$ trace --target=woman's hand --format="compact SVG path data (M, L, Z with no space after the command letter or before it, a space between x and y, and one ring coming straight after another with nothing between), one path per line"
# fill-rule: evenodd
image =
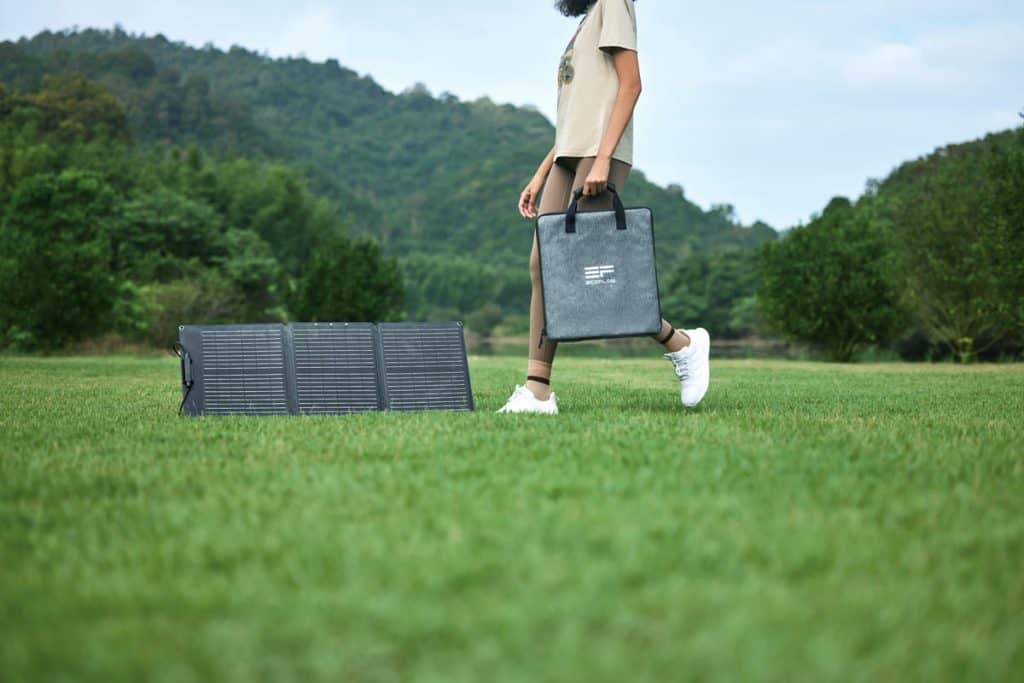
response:
M605 191L608 182L610 170L610 158L606 157L598 156L593 163L591 168L583 185L583 196L595 196L600 194Z
M543 180L536 177L534 177L521 193L518 209L522 217L527 218L533 218L537 216L537 199L543 187Z

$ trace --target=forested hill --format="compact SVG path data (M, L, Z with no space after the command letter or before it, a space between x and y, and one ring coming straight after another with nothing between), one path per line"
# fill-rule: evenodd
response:
M209 46L197 49L161 36L143 37L123 32L91 29L77 32L45 33L5 46L0 76L12 88L32 89L48 71L75 70L109 87L126 105L133 134L140 142L197 143L207 150L288 160L301 166L310 178L312 189L354 210L357 228L378 237L387 252L402 256L413 253L460 254L498 265L529 250L531 226L515 210L519 192L553 141L553 126L543 115L527 108L496 104L485 98L467 103L447 94L435 97L419 87L398 95L332 60L317 64L302 58L273 59L236 46L226 52ZM664 272L682 256L716 246L757 244L775 237L774 231L761 223L749 228L736 225L727 206L707 212L685 199L677 186L667 189L651 184L636 170L628 183L627 204L650 205L656 214L661 265Z
M532 109L432 95L419 86L397 95L331 60L317 65L304 59L273 59L236 47L225 52L115 31L50 32L0 46L0 349L58 348L110 334L154 344L169 344L180 321L463 319L475 333L521 334L527 327L530 282L526 268L533 227L515 211L518 194L553 140L552 124ZM901 166L854 201L836 197L810 224L792 229L781 240L768 225L737 226L728 205L705 211L685 199L679 187L658 188L635 170L625 191L626 204L652 206L656 216L663 316L680 324L698 320L722 339L781 334L845 360L869 346L911 357L937 357L950 350L964 361L982 353L1011 357L1023 348L1024 128L945 148Z

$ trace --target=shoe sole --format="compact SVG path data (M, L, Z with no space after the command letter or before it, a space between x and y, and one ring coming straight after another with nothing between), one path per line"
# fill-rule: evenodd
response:
M504 414L508 413L517 414L534 414L557 415L558 413L557 404L553 410L505 410L504 407L495 411L496 414L500 413Z
M499 409L494 413L511 414L530 414L553 415L558 415L557 409L556 411L530 410L512 410L504 411Z

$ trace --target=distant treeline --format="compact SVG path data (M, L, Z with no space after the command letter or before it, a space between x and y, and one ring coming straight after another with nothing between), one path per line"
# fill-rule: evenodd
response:
M64 348L81 340L112 334L129 341L166 346L178 323L299 319L464 319L472 332L517 334L526 331L530 284L527 268L532 226L514 211L519 191L554 138L552 125L538 112L481 99L468 103L418 87L397 95L331 60L274 59L237 47L196 49L164 39L89 29L0 44L0 122L0 347L18 349ZM905 164L854 203L838 197L815 219L778 237L767 224L741 225L729 204L704 210L689 201L680 186L657 187L634 170L624 194L628 204L652 207L656 216L663 315L678 324L704 324L718 338L786 336L842 361L865 351L911 358L1015 357L1022 345L1022 133L1010 130Z

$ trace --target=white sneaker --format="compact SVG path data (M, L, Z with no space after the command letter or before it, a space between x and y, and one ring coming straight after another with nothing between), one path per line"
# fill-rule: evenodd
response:
M546 401L539 400L525 385L521 386L517 384L515 390L504 406L495 412L502 413L527 413L558 414L557 401L554 391Z
M710 366L709 362L710 348L710 336L704 328L697 328L693 330L682 330L691 340L689 345L676 352L664 353L663 357L673 362L676 374L680 381L681 387L681 401L684 406L691 408L696 406L703 398L708 388L710 379Z

